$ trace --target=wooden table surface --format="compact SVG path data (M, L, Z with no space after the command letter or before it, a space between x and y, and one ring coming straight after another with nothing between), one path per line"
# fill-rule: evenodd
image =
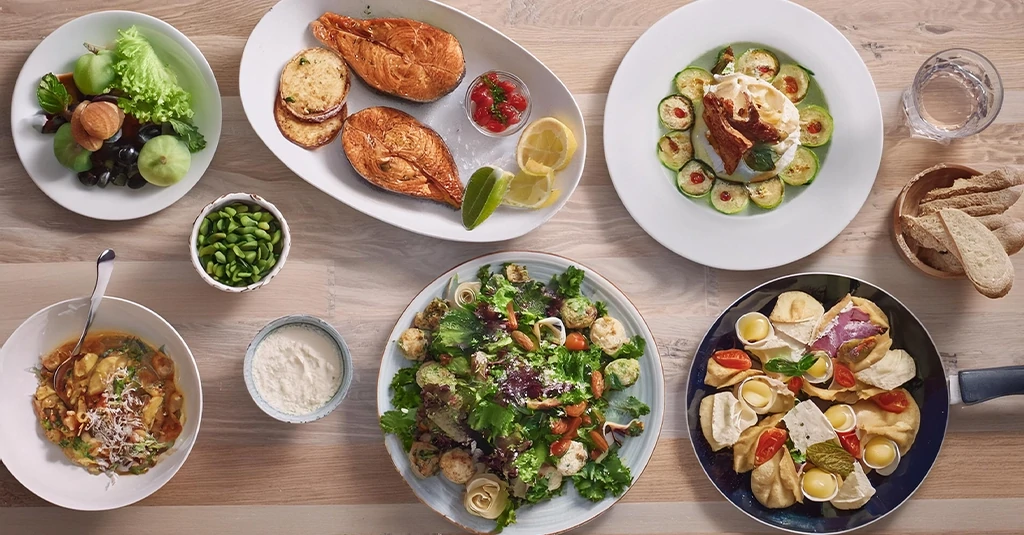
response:
M169 484L139 504L117 511L84 514L47 506L0 467L0 533L107 533L144 525L146 533L236 532L249 533L450 533L458 530L418 502L389 462L376 421L375 387L380 356L388 333L411 297L440 273L469 258L497 250L523 248L560 253L592 267L617 284L637 304L655 334L666 373L667 411L660 443L648 469L620 503L580 532L608 534L765 532L765 528L728 505L703 475L687 441L684 423L684 381L696 344L721 309L752 286L779 275L809 270L830 270L861 277L888 289L920 316L950 365L963 369L1024 363L1020 333L1024 318L1024 286L998 302L982 298L966 282L932 281L902 263L888 235L890 209L899 190L914 173L940 162L960 162L983 170L1024 161L1024 4L1019 0L854 0L802 1L836 26L853 44L870 69L881 98L885 123L884 157L872 194L850 227L819 253L786 267L751 273L717 271L689 262L658 245L634 223L614 193L603 158L602 119L607 88L623 54L647 27L682 4L682 0L458 0L449 2L500 29L542 59L574 92L583 110L590 142L583 182L566 207L542 228L512 242L480 245L442 242L390 227L329 198L294 175L265 148L245 119L239 98L238 65L248 34L275 0L163 0L159 2L83 0L0 0L0 94L10 95L21 65L38 42L60 25L90 11L115 7L142 11L166 20L193 40L212 64L224 97L224 134L210 170L187 196L160 214L132 222L101 222L80 217L53 203L33 184L18 161L8 127L0 129L0 339L4 339L28 316L51 303L89 293L95 255L106 246L118 251L118 266L109 293L145 304L173 323L193 350L203 378L206 401L202 430L189 460ZM863 533L1024 533L1024 398L1006 398L971 407L953 407L945 445L929 478L907 505ZM242 354L255 333L273 317L302 312L323 317L344 333L357 366L351 391L340 409L322 421L297 427L270 420L250 400L241 377ZM273 200L288 218L295 239L287 266L269 287L243 296L227 295L210 288L192 271L184 243L194 215L217 195L234 191L254 192ZM983 134L947 146L911 139L899 120L898 99L921 63L936 50L968 46L988 56L999 69L1007 93L1001 114ZM9 125L10 112L5 99L0 124ZM1014 261L1024 271L1024 254Z

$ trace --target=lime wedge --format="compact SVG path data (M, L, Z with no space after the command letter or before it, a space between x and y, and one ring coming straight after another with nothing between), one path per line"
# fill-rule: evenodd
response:
M502 201L515 175L495 166L486 166L477 170L472 174L466 189L462 207L462 217L464 226L470 230L474 229L490 216Z

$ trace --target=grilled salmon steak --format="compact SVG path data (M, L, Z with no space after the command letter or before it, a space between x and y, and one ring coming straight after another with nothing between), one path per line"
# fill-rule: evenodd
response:
M465 74L465 60L461 44L452 34L423 22L401 18L356 19L332 13L326 13L311 24L314 37L340 54L359 78L378 91L416 102L432 102L452 92L461 82Z
M342 129L341 140L346 156L358 174L374 185L396 193L442 202L457 209L461 208L463 197L463 187L458 174L458 169L448 148L441 137L433 130L406 113L390 107L372 107L360 111L347 118Z

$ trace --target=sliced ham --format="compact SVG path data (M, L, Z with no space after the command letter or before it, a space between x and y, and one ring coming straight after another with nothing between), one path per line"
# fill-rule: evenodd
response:
M836 317L825 329L819 338L812 343L811 348L816 351L824 351L832 357L836 356L839 348L846 342L863 339L883 332L882 328L870 322L868 314L856 307L852 307L839 313Z

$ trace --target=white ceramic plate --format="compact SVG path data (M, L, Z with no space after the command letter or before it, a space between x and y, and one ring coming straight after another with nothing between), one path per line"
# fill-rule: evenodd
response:
M583 173L586 138L582 115L572 95L559 79L534 56L498 31L465 13L431 0L281 0L262 18L251 34L244 50L240 70L240 93L246 116L261 139L284 164L310 184L357 210L385 222L416 233L449 240L471 242L494 242L518 237L542 225L564 205L577 186ZM533 103L530 121L553 115L572 128L579 145L571 164L556 175L556 186L561 192L557 203L536 211L501 207L478 228L468 232L461 223L461 213L441 204L390 193L371 185L352 170L338 141L313 152L292 144L280 133L273 116L273 106L278 90L281 69L299 50L322 45L311 35L309 24L327 11L358 18L401 17L424 21L452 33L461 41L466 61L466 75L459 88L434 103L418 104L376 93L354 75L347 103L349 114L377 105L399 108L436 130L449 146L465 185L474 170L492 163L512 172L518 171L514 150L520 134L493 139L477 131L466 115L463 102L467 88L478 75L493 69L513 72L527 84Z
M432 299L443 294L451 277L457 274L462 281L475 280L479 266L489 264L495 269L507 261L525 265L533 279L544 281L574 265L586 272L583 288L584 295L607 303L609 315L620 320L630 335L641 334L647 341L647 351L640 360L641 372L638 383L615 396L635 396L650 406L651 414L641 417L647 427L641 436L627 439L619 452L624 463L630 468L635 484L651 457L661 431L664 408L664 376L659 353L653 336L639 312L623 293L610 282L587 267L565 258L545 253L510 251L484 256L465 262L437 278L415 297L399 319L388 340L379 373L377 395L379 415L392 409L390 383L394 375L410 362L400 354L396 341L402 332L411 325L416 312L423 310ZM592 502L579 496L571 482L566 481L563 495L539 504L521 507L517 512L517 522L504 530L503 534L555 534L575 528L591 520L607 510L621 498L607 498L599 502ZM395 435L386 435L385 444L394 464L420 500L452 522L468 530L479 533L490 532L496 527L494 522L469 514L463 506L464 486L455 484L440 476L423 479L414 476L401 441Z
M184 463L194 444L199 430L203 406L203 399L199 373L189 348L172 326L150 309L124 299L104 297L96 315L91 331L115 330L134 334L153 346L166 345L166 354L175 362L178 387L185 397L183 430L173 447L146 474L119 476L113 484L106 475L93 475L69 460L58 447L46 439L32 407L32 398L38 385L34 369L40 367L40 358L70 340L77 340L85 323L89 304L88 298L78 298L50 305L27 319L8 339L0 351L0 443L0 456L7 468L21 484L40 497L56 505L77 510L108 510L132 504L154 493L170 480Z
M814 253L838 235L856 215L868 197L881 160L883 130L879 100L871 76L856 50L837 29L808 9L784 0L699 0L674 11L656 23L636 41L623 60L613 80L606 103L604 131L605 155L613 183L628 212L647 233L672 251L695 262L719 269L742 270L766 269L790 263ZM754 42L785 53L815 73L814 82L820 85L835 123L834 135L817 179L776 210L728 217L681 195L677 190L671 172L662 167L654 151L661 132L656 110L657 103L671 92L673 76L697 58L733 42Z
M84 15L56 29L38 45L23 66L14 88L11 119L13 138L18 155L26 171L39 188L55 202L72 211L90 218L106 220L129 220L153 214L173 204L187 193L199 180L209 166L217 147L221 131L222 111L218 85L209 64L196 46L180 32L165 22L147 15L125 11L106 11ZM53 154L53 135L41 133L39 129L44 122L35 92L43 75L52 72L56 74L71 72L78 57L87 51L81 44L87 42L101 46L111 46L116 38L118 29L126 29L135 24L176 74L180 85L192 94L195 123L208 143L203 151L193 154L189 172L179 183L163 189L149 184L138 190L113 186L105 188L87 187L80 183L75 173L59 164Z

